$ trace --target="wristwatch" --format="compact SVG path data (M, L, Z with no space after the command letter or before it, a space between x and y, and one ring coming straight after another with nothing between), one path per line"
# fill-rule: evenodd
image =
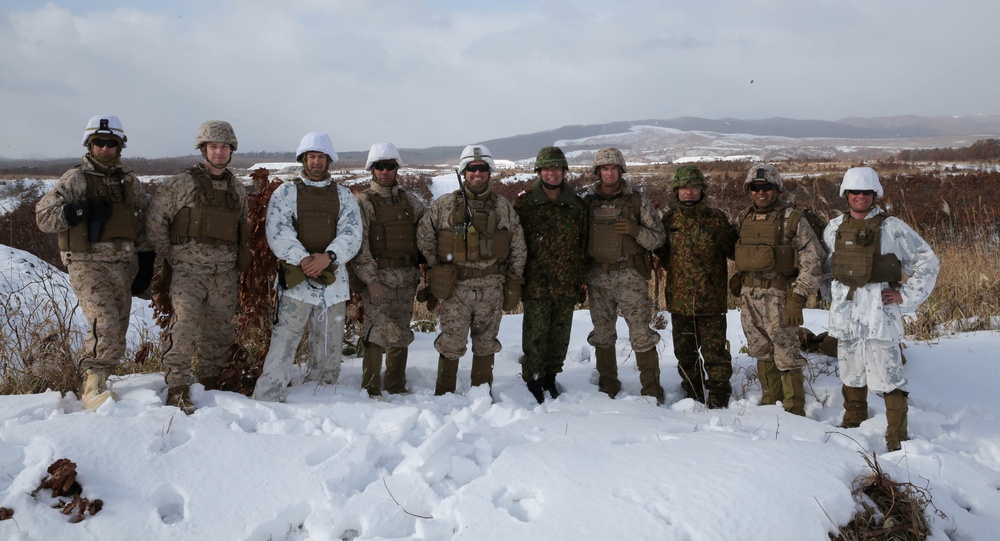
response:
M331 260L331 264L332 264L336 263L337 259L336 254L335 252L331 250L327 250L326 252L328 256L329 256Z

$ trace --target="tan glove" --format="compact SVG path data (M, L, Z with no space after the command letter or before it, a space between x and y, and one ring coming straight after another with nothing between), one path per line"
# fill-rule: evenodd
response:
M788 293L786 301L785 314L785 323L787 327L800 327L803 323L803 310L806 300L805 296L795 293Z
M624 218L619 218L613 225L615 232L622 235L626 234L634 238L638 236L641 230L638 224L632 220Z
M522 278L509 273L506 277L502 307L502 311L512 311L516 309L520 301L522 289L524 282Z

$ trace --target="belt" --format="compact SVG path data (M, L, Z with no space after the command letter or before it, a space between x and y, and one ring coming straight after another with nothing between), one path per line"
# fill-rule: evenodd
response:
M459 280L465 280L473 278L477 278L499 273L499 265L495 263L488 267L481 269L471 268L457 265L457 271L458 269L457 278Z

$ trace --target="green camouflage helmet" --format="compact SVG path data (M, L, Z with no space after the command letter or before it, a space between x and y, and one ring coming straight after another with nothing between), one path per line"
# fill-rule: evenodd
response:
M568 163L564 154L560 148L552 146L548 146L539 150L535 162L535 173L541 169L546 168L553 168L558 167L564 169L568 169Z
M682 187L689 186L700 186L704 191L707 187L705 175L696 165L690 164L682 166L676 170L671 186L674 191Z

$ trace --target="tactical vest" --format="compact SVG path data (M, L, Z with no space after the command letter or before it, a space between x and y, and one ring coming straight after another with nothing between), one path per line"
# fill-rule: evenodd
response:
M122 241L134 242L137 236L138 223L135 212L137 186L122 172L109 176L91 171L83 171L86 179L86 199L91 200L101 200L112 203L112 211L110 219L106 222L97 226L100 230L98 242L104 243L113 242L117 249L121 249ZM88 251L90 246L90 232L93 225L88 221L84 221L59 234L57 238L60 251ZM76 168L83 168L79 164Z
M765 214L755 212L753 205L743 213L740 220L740 234L735 251L735 267L738 272L772 272L784 277L795 277L798 273L798 251L793 243L801 213L793 209L789 215L787 232L785 228L785 212L788 206L778 205L775 209Z
M171 244L184 244L191 240L204 244L223 245L236 245L239 239L239 225L241 210L240 200L234 185L237 181L227 169L222 179L214 179L202 168L195 166L186 170L195 181L196 207L185 207L179 210L171 222L169 234Z
M413 208L408 198L402 193L398 198L384 199L375 189L368 189L366 192L374 210L375 218L369 225L369 245L371 254L379 269L393 267L415 267L417 250Z
M445 263L458 263L494 260L503 261L510 255L510 232L506 229L498 229L498 219L496 211L496 195L492 192L485 199L467 198L472 220L467 219L465 203L465 199L460 191L454 193L454 208L448 223L450 229L439 231L438 239L438 258Z
M881 254L881 229L883 222L890 216L884 212L870 219L854 219L848 214L844 214L844 219L837 229L832 260L832 277L850 288L846 300L853 300L853 295L856 289L870 283L879 283L888 282L893 287L898 287L902 277L901 262L894 253Z
M295 184L297 192L297 217L293 219L293 226L296 230L298 239L310 254L326 252L327 248L336 236L340 207L340 201L337 185L332 182L326 187L318 187L306 185L301 179L296 179Z
M630 218L640 224L642 199L639 193L634 192L628 195L607 200L592 193L584 197L589 210L590 228L588 254L596 263L605 264L622 262L628 267L637 266L636 256L640 256L647 252L631 235L617 233L614 228L615 222L621 218Z

